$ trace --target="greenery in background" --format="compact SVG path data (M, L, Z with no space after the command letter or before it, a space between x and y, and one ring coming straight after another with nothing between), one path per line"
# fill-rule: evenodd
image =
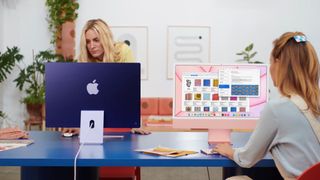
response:
M16 47L15 46L11 48L7 47L7 51L6 51L3 53L0 52L0 83L4 81L7 77L8 74L10 74L14 67L16 63L21 61L23 58L23 54L22 56L19 52L20 50ZM7 117L5 113L2 111L0 111L0 118L5 118Z
M261 64L264 62L253 60L254 57L257 53L257 51L252 52L254 45L252 42L251 44L250 44L246 47L245 48L242 52L238 53L235 54L243 57L242 58L242 59L237 60L239 61L246 61L248 63Z
M28 104L43 104L45 99L44 75L45 69L45 63L50 62L64 62L64 60L62 56L54 54L52 51L46 50L48 51L40 51L33 59L33 63L23 69L20 68L20 72L18 76L14 81L19 89L20 91L25 90L27 96L22 99L22 102Z
M7 47L7 51L2 54L0 51L0 83L6 79L8 74L10 74L16 63L21 61L23 59L23 55L22 55L18 52L20 51L17 47L13 47L11 48Z
M18 65L20 72L18 76L14 81L19 89L26 92L26 97L22 99L22 103L39 104L43 104L45 95L44 80L45 62L71 62L75 60L69 59L64 60L62 56L56 54L48 50L39 52L33 59L32 64L23 69L20 68L18 63L23 59L23 55L19 54L19 50L16 46L12 48L7 48L7 51L3 53L0 52L0 83L4 81L11 72L16 65ZM62 24L68 21L74 21L78 15L76 11L79 9L79 3L75 0L46 0L46 5L48 9L48 17L49 29L52 33L51 43L55 44L57 39L61 39ZM6 114L2 111L0 111L0 118L7 118Z
M49 13L48 17L49 29L52 33L52 38L51 43L55 44L57 37L58 39L62 28L62 24L68 21L74 21L77 17L78 16L77 11L79 8L79 3L75 0L46 0L46 5L48 9Z
M6 114L4 112L0 111L0 120L2 118L6 118Z

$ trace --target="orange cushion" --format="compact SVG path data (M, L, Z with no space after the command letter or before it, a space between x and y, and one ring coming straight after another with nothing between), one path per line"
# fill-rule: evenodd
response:
M158 113L158 98L141 98L141 115L157 115Z
M172 115L172 106L173 106L172 102L172 98L159 98L159 115Z

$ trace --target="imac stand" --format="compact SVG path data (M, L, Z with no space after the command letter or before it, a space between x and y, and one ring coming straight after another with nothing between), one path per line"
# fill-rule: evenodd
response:
M208 129L208 142L211 146L212 145L223 143L227 143L231 144L231 129Z
M99 110L93 111L95 110L81 110L81 114L80 119L81 117L80 126L80 143L83 144L83 143L88 144L103 144L103 130L104 124L103 126L104 120L104 112L103 110Z

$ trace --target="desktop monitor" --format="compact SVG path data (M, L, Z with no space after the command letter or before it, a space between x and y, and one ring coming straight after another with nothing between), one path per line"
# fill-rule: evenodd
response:
M109 128L135 128L140 127L140 63L48 63L45 65L46 115L46 127L80 127L80 118L81 110L104 110L104 127Z
M261 112L268 99L267 76L268 69L267 65L248 64L226 65L200 64L176 64L174 70L175 70L174 83L174 89L173 126L175 128L204 129L208 129L208 141L210 144L223 143L230 143L230 134L232 129L254 129Z

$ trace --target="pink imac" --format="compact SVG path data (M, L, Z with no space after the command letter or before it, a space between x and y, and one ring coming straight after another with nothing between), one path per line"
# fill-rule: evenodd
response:
M254 129L261 112L268 99L267 77L268 67L267 65L246 64L228 65L198 64L175 64L174 88L173 127L178 128L203 129L208 129L208 140L209 144L224 143L230 143L230 134L232 129Z

